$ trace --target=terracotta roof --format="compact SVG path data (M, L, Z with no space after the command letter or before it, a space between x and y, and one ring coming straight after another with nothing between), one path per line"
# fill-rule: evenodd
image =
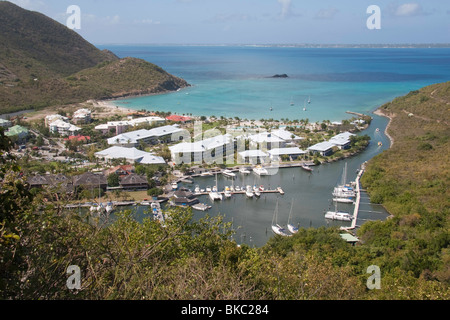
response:
M182 122L191 121L191 118L184 116L174 115L170 115L172 116L166 117L166 120L178 122Z

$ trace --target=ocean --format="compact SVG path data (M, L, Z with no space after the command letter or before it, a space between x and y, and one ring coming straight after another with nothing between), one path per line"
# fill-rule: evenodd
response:
M367 113L398 96L431 84L450 80L450 48L422 48L418 49L406 48L311 48L289 47L224 46L106 45L99 48L110 50L120 57L131 56L144 59L161 67L170 73L188 81L193 86L175 93L126 99L115 101L119 105L138 110L169 111L173 113L212 116L237 117L250 120L269 119L307 119L311 122L326 120L335 121L352 118L346 111ZM288 78L272 78L278 74L286 74Z
M389 148L390 142L384 133L389 119L370 113L375 109L398 96L431 84L450 80L450 48L434 49L391 49L322 48L318 49L282 47L220 46L109 46L99 46L110 50L120 57L132 56L145 59L188 81L193 86L177 92L153 96L132 98L115 101L118 105L138 110L169 111L176 114L211 115L253 120L266 119L307 119L311 122L326 120L337 121L353 117L345 111L369 114L373 117L372 126L359 134L369 134L372 143L363 152L348 159L318 166L312 174L298 168L279 169L278 174L272 176L240 175L233 181L220 175L217 182L219 190L232 185L255 185L273 189L281 185L286 194L264 194L258 199L248 199L243 195L235 195L230 199L214 203L208 212L194 211L196 220L208 215L224 215L226 221L232 222L236 233L234 237L237 243L253 246L262 246L272 237L271 224L277 202L279 206L278 224L286 225L292 202L294 206L292 222L302 228L329 226L350 226L349 222L330 222L324 218L324 212L333 208L331 194L334 186L340 181L345 162L348 166L347 182L356 179L356 170L365 162ZM357 221L357 227L370 220L384 220L390 215L382 206L370 203L369 195L362 191L361 205ZM215 177L195 178L194 184L179 184L193 190L197 184L202 188L215 185ZM353 205L340 204L338 209L353 213ZM143 218L146 207L137 207L138 215ZM201 196L199 201L211 204L209 197ZM271 78L276 74L287 74L288 78Z

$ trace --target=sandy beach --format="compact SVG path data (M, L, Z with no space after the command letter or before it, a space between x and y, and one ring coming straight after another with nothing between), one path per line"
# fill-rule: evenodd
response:
M131 109L116 105L113 101L108 101L104 100L100 101L99 100L95 100L93 101L89 101L92 103L93 111L95 115L96 118L102 118L109 117L112 115L121 115L125 116L130 114L136 112L136 110Z

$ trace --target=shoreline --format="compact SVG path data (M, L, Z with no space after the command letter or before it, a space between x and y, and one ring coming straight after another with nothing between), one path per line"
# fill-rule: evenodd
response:
M373 111L372 113L379 116L384 117L389 119L389 121L386 127L384 132L387 137L389 138L390 142L390 147L388 148L392 148L392 145L393 147L395 141L393 137L388 133L388 129L389 129L393 119L394 118L383 113L380 109L381 107Z

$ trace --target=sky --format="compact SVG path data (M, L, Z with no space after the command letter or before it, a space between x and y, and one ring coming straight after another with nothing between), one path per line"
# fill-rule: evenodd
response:
M67 8L72 5L77 5L81 9L80 22L81 29L75 30L88 41L97 45L106 44L361 44L450 43L450 1L446 0L339 0L211 0L34 0L10 0L14 3L26 9L40 12L66 25L71 13L67 13ZM380 29L368 29L367 20L372 18L374 11L366 12L371 4L380 7L379 23Z

